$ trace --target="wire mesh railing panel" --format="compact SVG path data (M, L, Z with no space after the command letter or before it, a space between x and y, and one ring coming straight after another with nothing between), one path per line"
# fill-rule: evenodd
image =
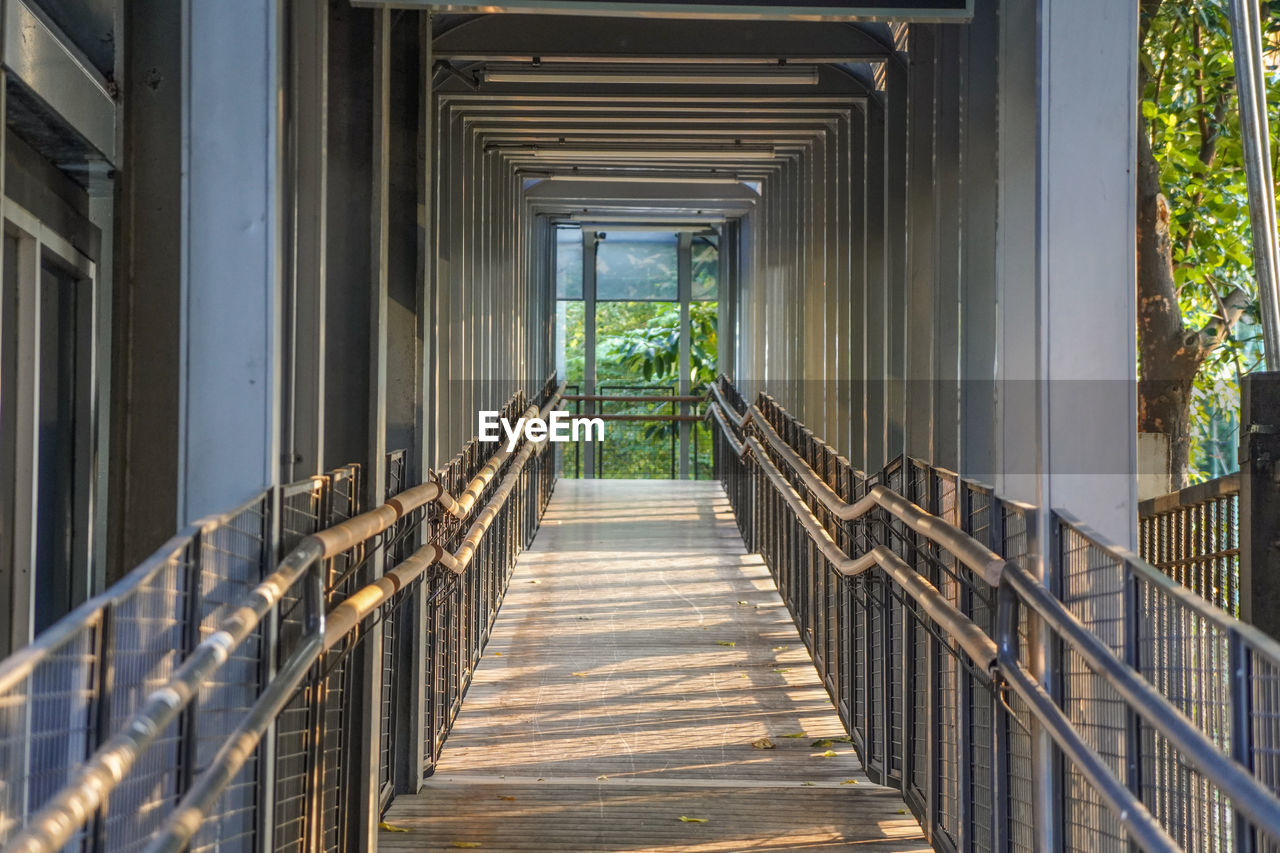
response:
M346 781L346 757L349 734L350 673L347 664L348 646L352 640L348 638L341 641L322 657L319 666L325 676L315 688L318 711L320 763L319 850L339 851L344 843L345 817L342 807ZM326 569L325 595L327 608L332 608L370 580L364 545L358 545L331 558ZM326 526L334 526L360 513L360 468L354 464L330 471Z
M858 521L836 524L830 499L818 500L814 477L836 485L830 448L764 393L756 401L761 418L747 422L742 436L750 451L741 464L756 493L752 501L732 501L741 529L749 529L803 635L814 637L815 663L844 654L832 691L871 778L902 786L909 806L929 827L935 848L1037 850L1048 836L1069 851L1129 851L1133 848L1119 814L1095 786L1100 772L1127 788L1186 850L1273 849L1274 840L1243 820L1213 780L1223 777L1184 756L1162 732L1171 730L1158 705L1135 707L1121 690L1124 669L1146 679L1225 756L1233 756L1274 791L1280 777L1280 655L1273 645L1176 586L1188 586L1210 602L1231 584L1233 505L1225 499L1188 511L1172 561L1202 564L1203 571L1161 574L1050 514L1049 553L1044 561L1032 557L1034 509L997 498L991 490L915 460L897 460L861 483L864 490L878 482L1007 560L1018 583L998 590L976 571L963 568L902 511L873 508ZM832 608L809 586L817 526L826 529L850 561L880 545L897 556L990 639L1017 644L1014 657L1030 682L997 691L988 673L967 658L888 572L875 563L844 584L846 603ZM1043 705L1027 705L1021 690L1058 709L1071 738L1099 760L1076 767L1062 747L1036 743L1029 732L1054 716ZM1005 594L1018 602L1045 562L1055 594L1007 613ZM727 492L736 476L727 439L717 445L717 465ZM801 524L803 509L781 497L792 489L813 516ZM850 503L866 491L836 489ZM1060 623L1044 615L1061 606ZM822 638L835 637L837 653Z
M234 606L270 572L272 535L269 497L264 496L234 515L226 523L200 533L200 639L215 631L229 608ZM190 712L195 739L192 756L196 768L206 768L259 696L268 670L267 646L261 626L250 634L224 662L213 679L205 682ZM220 796L217 804L191 844L192 852L215 849L224 850L251 850L257 836L261 751L251 756Z
M308 687L292 698L284 710L277 718L275 728L273 802L273 849L282 853L299 853L307 848L310 808L310 799L314 791L312 772L315 762L316 740L312 715L315 699L314 692ZM281 555L291 550L306 536L319 531L325 524L328 477L315 477L283 488L280 497L279 544ZM297 594L291 590L283 596L279 608L278 632L275 653L276 665L283 663L299 644L303 629L302 604Z
M7 841L20 826L66 784L72 770L95 748L99 734L103 613L100 609L45 654L28 674L0 696L0 802L0 841ZM86 830L77 834L67 849L78 849L88 835Z
M397 692L400 688L398 672L401 658L399 623L400 615L399 602L394 602L384 609L382 620L381 655L380 663L382 668L378 706L379 726L379 769L378 781L380 806L389 802L393 791L395 755L395 707ZM386 549L384 572L393 569L413 552L417 540L409 534L420 522L424 511L400 521L392 528ZM385 491L387 496L397 495L407 486L408 450L396 450L387 454Z
M1117 656L1124 656L1126 616L1123 569L1103 551L1067 529L1061 533L1062 600L1075 617L1108 645ZM1076 730L1118 777L1124 778L1126 772L1128 712L1126 701L1069 646L1059 651L1062 683L1061 703ZM1072 851L1118 850L1127 844L1117 817L1102 803L1094 787L1069 766L1065 783L1069 801L1064 815L1066 844Z
M151 692L164 684L199 639L192 630L191 615L200 597L196 579L199 563L196 557L199 539L186 544L143 584L110 609L110 656L113 688L109 700L112 732L121 729ZM104 822L105 844L109 850L129 851L141 849L168 814L183 787L192 759L182 735L182 723L178 720L165 729L148 752L141 756L134 768L109 797Z
M1238 616L1240 611L1240 582L1239 475L1232 475L1199 484L1175 493L1143 502L1139 510L1139 555L1152 566L1231 615Z
M1230 751L1232 683L1229 639L1199 616L1139 577L1136 582L1139 670L1156 688L1226 752ZM1141 777L1143 800L1176 838L1193 825L1207 834L1194 837L1225 843L1231 838L1231 814L1223 798L1188 786L1187 770L1172 746L1155 731L1143 728Z

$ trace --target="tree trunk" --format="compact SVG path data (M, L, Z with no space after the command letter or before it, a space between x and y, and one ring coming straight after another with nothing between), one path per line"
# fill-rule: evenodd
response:
M1183 322L1173 270L1169 205L1160 190L1159 169L1146 134L1139 133L1137 175L1137 308L1140 368L1138 395L1138 431L1165 434L1169 440L1172 485L1176 490L1188 485L1190 447L1190 409L1192 385L1206 355L1199 331L1188 330Z

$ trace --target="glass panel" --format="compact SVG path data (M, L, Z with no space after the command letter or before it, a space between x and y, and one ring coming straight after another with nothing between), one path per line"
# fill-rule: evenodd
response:
M668 301L678 299L677 262L677 235L670 232L616 232L597 243L597 301Z
M36 635L68 612L75 603L73 577L84 534L77 509L85 486L78 475L85 461L76 457L83 444L79 439L86 426L80 420L87 348L80 284L46 267L42 272L40 317L39 432L35 589L36 605L34 630Z
M716 301L718 297L718 279L719 275L718 256L718 236L694 236L692 243L692 288L691 295L692 301Z
M557 338L556 348L557 356L557 371L563 380L576 389L582 385L584 372L584 303L576 300L559 300L557 304L557 320L556 324Z
M576 227L556 226L556 286L558 299L583 299L582 264L582 234L580 229Z

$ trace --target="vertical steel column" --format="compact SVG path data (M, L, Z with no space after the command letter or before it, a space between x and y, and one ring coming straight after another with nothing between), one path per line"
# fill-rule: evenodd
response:
M275 483L279 473L281 256L279 173L281 150L279 91L281 69L280 4L271 0L243 0L214 4L186 0L183 33L186 95L183 114L183 189L180 382L179 411L179 525L238 505Z
M1266 363L1269 370L1280 371L1280 248L1277 244L1277 217L1271 159L1267 95L1268 86L1262 56L1263 49L1257 0L1232 0L1230 7L1234 61L1237 86L1252 232L1255 272L1258 284Z
M1276 478L1280 467L1280 373L1269 372L1247 375L1243 381L1241 418L1242 428L1240 453L1241 487L1239 499L1240 564L1240 619L1275 637L1280 637L1280 523L1280 486Z
M939 28L930 25L914 24L909 27L909 51L906 88L908 103L900 105L907 112L907 185L905 189L907 234L905 282L904 374L904 447L907 455L935 463L933 443L937 416L934 392L936 335L936 304L937 273L935 160L936 148L934 69Z
M963 138L965 104L962 93L968 66L965 51L965 28L944 26L936 28L934 75L935 108L934 189L934 228L937 257L934 284L933 445L935 466L959 472L960 398L962 390L960 362L961 348L960 293L964 255L962 248L963 200L961 147Z
M906 352L908 345L907 333L908 245L911 223L908 216L908 127L910 104L910 74L907 66L908 58L899 55L886 62L886 114L887 136L886 165L886 266L888 291L886 297L886 358L885 389L887 462L906 452Z
M679 372L677 393L682 396L690 394L691 350L691 327L690 308L692 281L691 234L688 230L679 232L677 248L677 280L680 317L679 340ZM689 479L690 422L680 421L678 425L679 436L678 477L682 480ZM689 403L682 402L678 409L682 416L690 413Z
M848 414L847 454L852 465L859 470L869 470L866 455L866 323L868 270L867 233L867 214L870 183L868 178L867 131L869 99L851 112L850 142L847 158L849 181L849 244L848 248L850 277L848 286L847 309L848 317L846 323L849 333L843 348L847 350L849 361L845 381L849 386L840 410Z
M432 309L432 235L433 159L432 60L431 54L432 34L430 13L419 13L416 34L421 59L418 78L416 207L420 217L417 232L416 322L419 344L416 418L415 423L418 451L415 469L420 482L426 482L433 456L432 442L438 430L432 419L433 392L432 373L435 321ZM427 645L429 577L411 591L403 609L402 666L406 683L395 698L396 723L393 778L395 793L417 793L424 781L423 760L430 739L426 732L429 719L428 649ZM421 527L419 544L424 544L432 526L425 521Z
M288 306L285 375L286 388L284 438L283 481L288 482L323 473L325 374L325 322L327 230L328 82L328 7L321 4L289 3L290 54L288 58L289 82L286 99L289 106L291 128L287 142L288 221L291 226L291 244L285 254Z
M124 112L117 212L117 279L113 293L112 392L116 400L129 403L111 407L110 452L113 468L108 487L108 580L118 579L141 562L176 530L179 442L178 425L173 417L180 393L180 340L181 294L174 284L182 275L182 137L184 121L183 46L174 34L183 31L184 4L163 0L136 0L120 6L118 62L123 66L120 98L131 106ZM127 234L146 234L146 240L125 239Z
M371 180L370 192L368 372L366 469L362 472L365 507L380 506L386 496L387 329L390 162L389 158L390 66L390 10L378 9L367 13L373 15L371 54L372 73ZM342 697L354 717L349 722L348 754L344 762L346 795L339 802L348 812L345 828L350 849L376 850L379 815L380 705L382 678L382 622L376 619L365 630L363 640L351 658L350 686L354 695ZM383 574L385 551L372 543L368 547L366 582Z
M597 233L585 227L582 231L583 248L582 257L583 310L584 314L584 365L583 394L588 396L595 395L596 381L596 258ZM583 443L584 469L584 479L595 479L598 443ZM595 402L588 400L585 404L585 411L588 418L596 413Z
M887 224L886 197L886 120L883 98L873 98L868 100L866 141L865 242L866 269L864 309L861 338L864 347L863 374L864 449L863 456L865 471L877 471L883 468L888 460L886 441L885 401L887 308L886 236Z

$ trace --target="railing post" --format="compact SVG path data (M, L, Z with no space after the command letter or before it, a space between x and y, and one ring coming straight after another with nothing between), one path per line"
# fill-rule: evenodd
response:
M258 798L256 812L257 841L255 848L262 853L267 853L274 849L277 725L274 719L259 743ZM283 491L279 488L271 488L265 497L268 516L264 522L265 531L262 560L264 577L272 570L276 561L282 557L283 515ZM276 674L281 626L280 608L277 604L263 621L261 637L261 653L260 672L263 686L269 684Z
M1229 634L1228 661L1231 674L1230 703L1231 722L1230 743L1231 758L1253 771L1252 707L1252 687L1253 675L1249 653L1240 634L1234 630ZM1238 810L1234 815L1232 830L1233 838L1233 853L1253 853L1256 847L1255 829Z
M1242 384L1240 467L1240 619L1275 637L1280 637L1280 371L1245 375Z
M102 609L98 631L99 643L98 655L99 667L95 687L98 699L95 718L95 749L111 736L112 698L114 679L114 656L112 652L114 641L115 605L107 605ZM106 831L106 807L99 807L95 816L91 838L91 849L103 853L108 850Z
M1122 591L1125 622L1123 651L1125 663L1136 672L1141 672L1140 639L1142 611L1138 577L1127 571ZM1125 757L1126 785L1138 799L1142 800L1142 719L1134 709L1126 705ZM1131 840L1130 849L1136 853L1137 847Z

